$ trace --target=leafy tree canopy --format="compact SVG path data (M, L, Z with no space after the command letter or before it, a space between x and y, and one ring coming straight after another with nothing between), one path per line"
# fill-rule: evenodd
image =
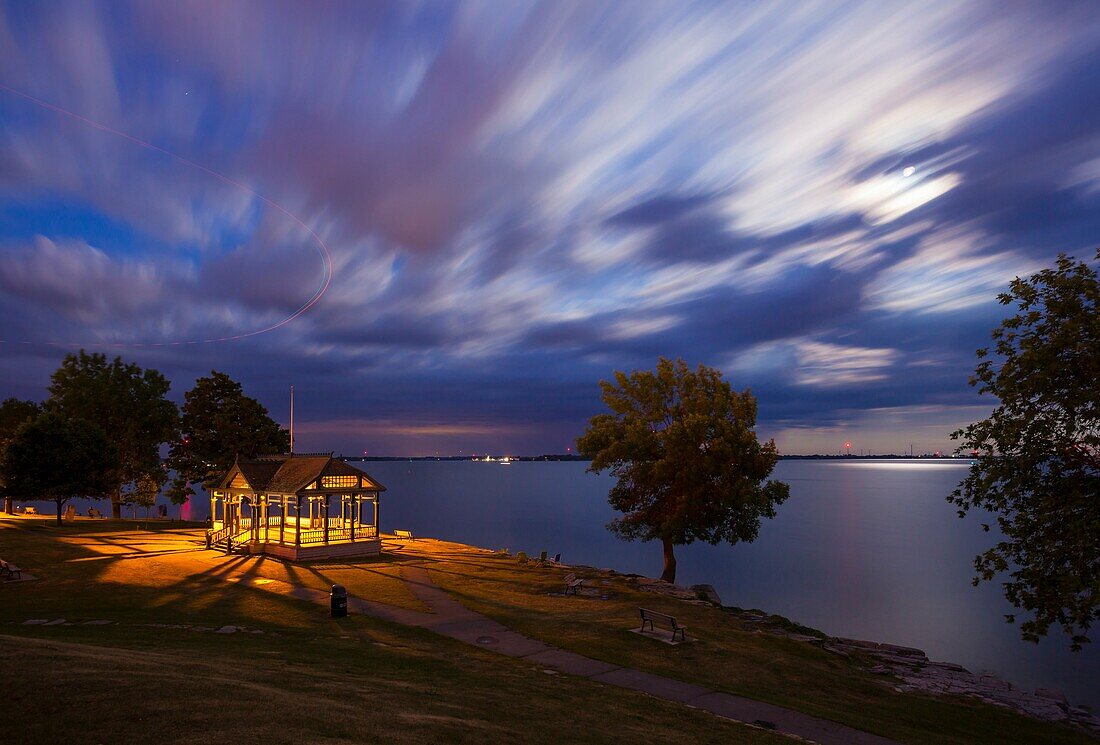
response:
M151 369L145 370L132 363L124 363L118 356L110 363L103 354L88 354L81 350L78 354L66 356L59 368L53 373L46 408L70 419L82 419L102 427L117 448L118 465L112 490L112 504L114 516L119 518L124 488L133 484L143 477L154 476L161 470L160 444L175 441L178 428L178 411L176 405L165 397L171 384L160 372Z
M155 501L168 479L167 471L162 469L159 475L154 473L143 475L123 490L122 499L124 504L145 507L147 516L150 509L155 505Z
M14 398L9 398L0 403L0 449L4 448L13 438L19 427L26 422L37 417L41 411L41 406L33 401L26 401Z
M109 495L116 488L116 475L119 469L118 452L100 427L81 419L70 419L59 413L48 412L24 424L19 428L0 461L0 470L3 474L5 494L20 500L49 499L57 505L57 523L61 525L63 505L71 498L82 497L98 499Z
M16 432L24 423L37 417L41 411L41 406L35 402L22 400L14 398L8 398L0 404L0 460L4 459L3 455L8 445L13 439ZM10 514L12 510L11 498L4 498L4 510ZM3 478L0 474L0 488L3 483Z
M999 400L990 417L951 434L961 442L957 452L973 455L975 462L968 476L949 498L963 518L971 508L994 513L1002 540L975 558L975 585L1006 573L1005 598L1030 615L1021 625L1022 638L1036 642L1055 623L1063 628L1075 650L1088 640L1086 632L1100 616L1100 332L1100 286L1095 269L1062 254L1055 265L1028 278L1014 280L999 301L1018 310L992 333L993 347L978 350L979 363L969 384Z
M237 455L249 458L259 455L285 453L289 448L289 434L270 418L265 407L256 400L243 394L242 385L222 372L212 371L210 376L197 379L193 389L186 393L181 422L182 438L172 445L168 463L178 474L169 492L174 503L182 504L192 492L191 486L198 483L209 489L219 476L230 468Z
M609 503L624 515L608 525L609 530L626 540L662 540L665 558L662 579L674 583L676 567L673 546L700 540L708 543L750 541L757 537L761 519L775 517L777 507L789 496L787 484L767 479L779 457L773 441L761 444L754 433L757 411L756 398L747 390L739 394L724 380L718 370L701 365L693 372L683 360L672 361L661 357L655 372L615 373L615 382L601 381L602 397L611 412L593 417L585 434L577 441L578 451L593 459L589 471L600 472L607 469L619 479L609 494Z

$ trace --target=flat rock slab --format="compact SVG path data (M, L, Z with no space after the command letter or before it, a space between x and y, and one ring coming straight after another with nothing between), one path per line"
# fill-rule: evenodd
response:
M16 584L22 582L34 581L38 579L35 575L22 571L19 578L10 577L3 580L0 584Z
M707 688L627 668L620 668L601 674L590 676L592 680L643 692L661 698L683 703L712 692Z
M677 636L676 640L672 638L671 632L659 632L646 630L632 629L632 633L670 645L679 645L684 643L697 641L697 638L684 636L683 640Z

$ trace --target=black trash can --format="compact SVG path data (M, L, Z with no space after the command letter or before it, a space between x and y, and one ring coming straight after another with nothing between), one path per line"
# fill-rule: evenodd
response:
M330 609L332 618L341 618L347 616L348 596L346 589L341 585L333 585L330 596Z

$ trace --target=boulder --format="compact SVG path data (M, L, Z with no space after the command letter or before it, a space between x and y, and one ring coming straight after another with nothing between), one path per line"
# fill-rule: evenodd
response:
M1067 707L1069 703L1066 696L1062 691L1055 689L1041 688L1037 688L1034 695L1037 697L1054 701Z
M698 599L707 601L717 605L722 605L721 599L714 587L708 584L697 584L691 586L689 589L694 592Z

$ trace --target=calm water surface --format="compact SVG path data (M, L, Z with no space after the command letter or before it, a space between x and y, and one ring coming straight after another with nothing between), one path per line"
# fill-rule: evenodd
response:
M791 496L774 520L764 522L758 539L752 544L677 547L679 584L712 583L726 604L763 609L832 634L920 647L933 659L957 662L976 672L990 671L1024 688L1051 687L1063 690L1073 703L1100 706L1100 650L1071 653L1063 636L1054 635L1035 646L1020 640L1017 627L1004 623L1003 615L1012 611L996 585L971 586L973 557L996 539L978 528L988 515L959 520L945 497L967 473L965 462L863 461L780 461L774 476L790 484ZM496 463L401 461L357 463L389 488L380 502L382 529L407 528L418 534L511 551L562 553L563 561L658 576L662 568L660 545L621 542L603 527L616 516L605 500L613 479L585 472L585 463L518 462L504 467ZM185 516L204 520L210 508L201 496L186 507Z

